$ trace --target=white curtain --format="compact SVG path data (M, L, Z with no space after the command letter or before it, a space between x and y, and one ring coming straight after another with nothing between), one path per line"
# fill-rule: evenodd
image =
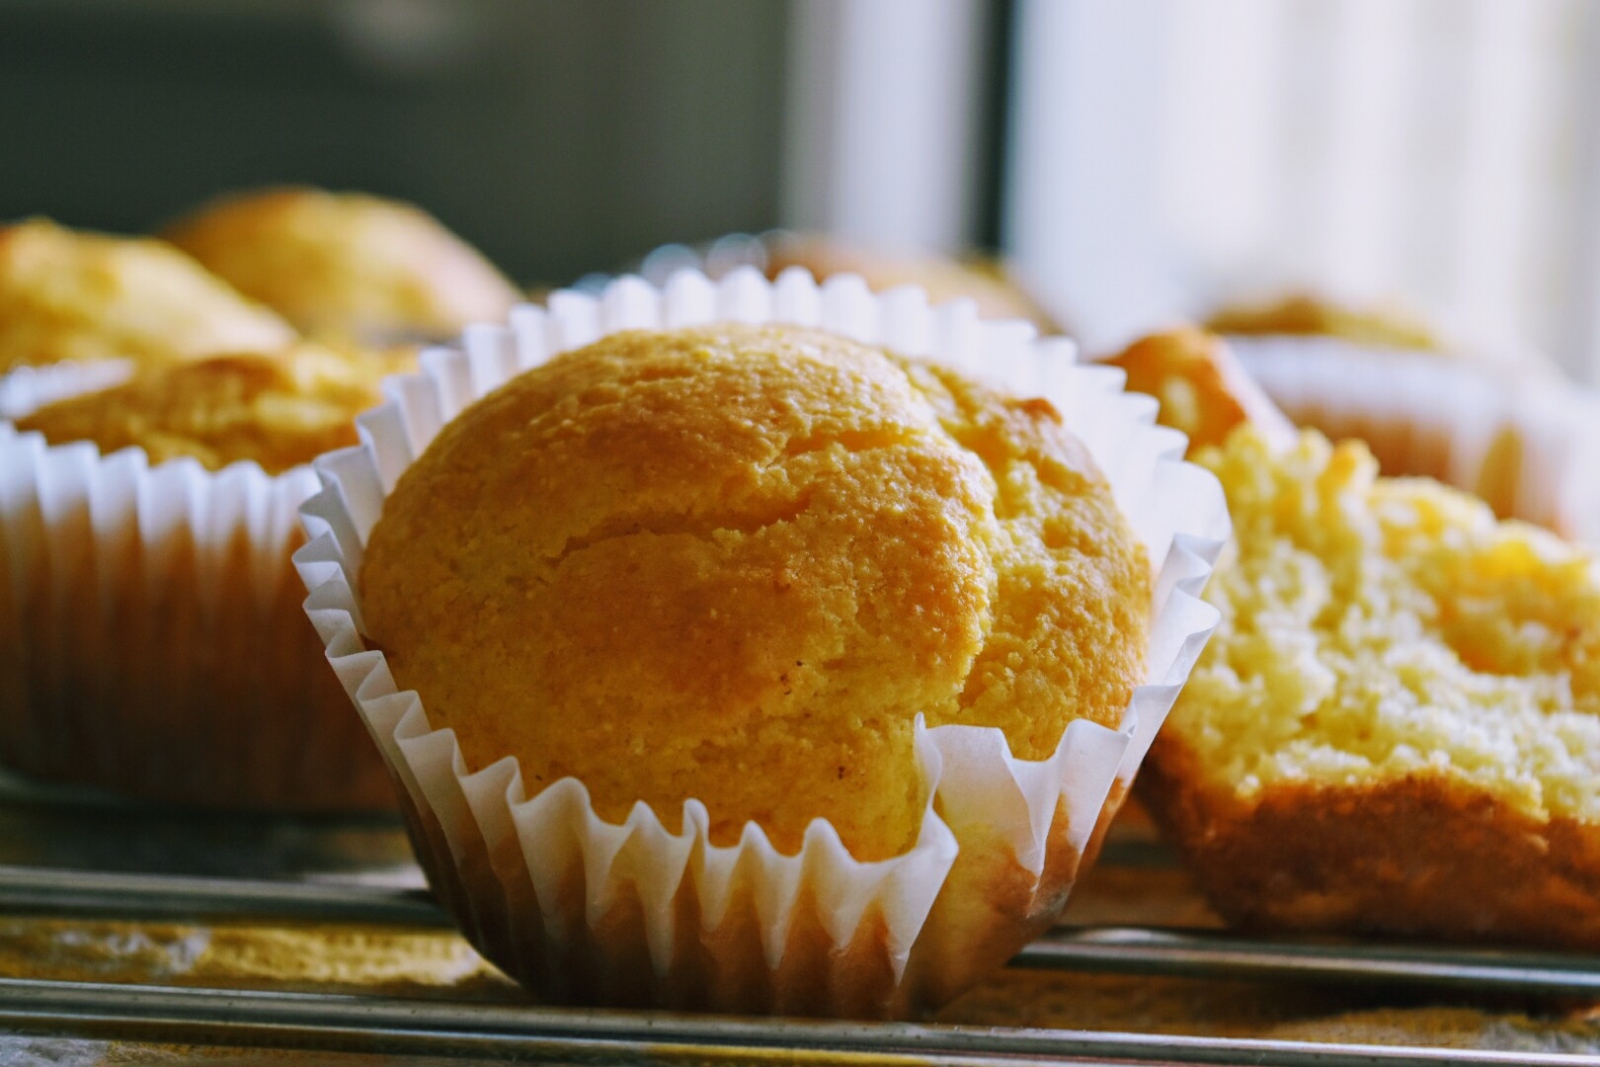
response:
M1600 138L1595 106L1600 90L1600 5L1590 0L1019 0L1005 242L1037 289L1097 347L1180 316L1203 312L1218 301L1297 286L1356 301L1400 299L1477 345L1541 348L1593 381L1600 336Z
M879 248L927 251L957 251L969 242L975 224L983 57L987 27L984 0L792 0L783 189L784 225L822 231Z

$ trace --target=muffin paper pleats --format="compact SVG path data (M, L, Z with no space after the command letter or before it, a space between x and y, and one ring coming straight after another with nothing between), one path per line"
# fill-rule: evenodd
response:
M303 540L295 509L317 486L309 466L273 478L251 463L209 472L190 459L150 466L143 450L125 449L106 456L87 441L49 447L41 435L0 423L0 756L0 764L38 778L87 784L149 800L215 806L288 810L392 808L382 763L357 723L352 725L337 683L320 659L316 634L305 622L290 554Z
M1458 357L1361 346L1331 338L1228 338L1243 364L1292 420L1320 429L1332 438L1357 437L1369 442L1386 475L1426 475L1481 496L1502 516L1529 520L1594 546L1600 541L1600 414L1600 395L1556 379L1520 375Z
M19 419L48 404L88 392L121 384L134 374L132 361L122 359L93 362L69 362L39 366L24 366L0 376L0 419Z
M906 288L875 295L855 276L837 276L820 287L800 269L769 283L751 269L713 283L698 273L680 272L660 291L633 277L614 281L599 298L558 291L545 307L519 306L506 326L469 327L459 347L424 352L421 374L387 380L389 403L358 419L363 445L324 456L315 466L323 488L300 509L312 540L294 556L310 595L305 604L337 672L390 764L421 862L446 906L484 955L543 995L557 1000L871 1017L914 1015L950 999L1052 923L1216 622L1216 612L1197 599L1230 528L1220 488L1210 474L1182 462L1183 436L1153 425L1154 401L1122 392L1120 371L1076 365L1070 341L1037 339L1026 323L980 321L970 301L930 308L920 290ZM853 860L828 822L813 821L797 856L780 855L753 822L731 848L710 844L708 816L699 801L686 801L676 834L642 803L619 826L599 819L581 782L568 778L529 798L514 757L474 770L466 765L452 730L434 730L416 692L398 692L382 653L364 647L356 587L366 540L399 476L450 418L514 374L617 330L684 326L715 321L772 322L821 327L907 355L929 357L1019 394L1047 396L1088 447L1158 570L1145 684L1135 691L1119 731L1075 720L1049 760L1016 760L999 729L917 723L915 749L928 806L912 849L870 864Z

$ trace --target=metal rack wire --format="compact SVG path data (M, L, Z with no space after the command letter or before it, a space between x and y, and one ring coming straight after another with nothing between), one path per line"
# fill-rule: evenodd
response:
M809 1063L843 1059L951 1065L1030 1061L1118 1064L1256 1064L1265 1067L1373 1067L1434 1064L1521 1064L1530 1067L1573 1067L1600 1064L1600 1056L1525 1053L1077 1031L940 1026L903 1023L844 1023L430 1002L381 997L161 988L123 985L0 979L0 1024L36 1030L144 1036L201 1043L260 1043L342 1051L383 1051L404 1055L523 1059L604 1064L693 1060L699 1063L745 1062L764 1053Z
M1600 998L1600 958L1564 954L1286 939L1253 939L1206 931L1143 927L1061 927L1022 950L1010 965L1020 968L1189 977L1403 984L1545 996ZM426 891L341 884L114 873L0 866L0 912L28 912L93 917L173 919L282 920L446 928L453 925Z
M1127 1033L876 1023L824 1023L555 1008L380 996L203 988L0 978L0 1027L23 1031L236 1045L269 1043L303 1048L471 1058L502 1057L610 1062L689 1059L722 1063L773 1051L808 1059L865 1056L885 1061L907 1056L935 1064L982 1063L1021 1058L1064 1062L1318 1064L1600 1064L1600 1056L1572 1053L1526 1053ZM1223 933L1144 927L1061 928L1020 953L1012 968L1199 978L1366 983L1550 997L1600 997L1600 959L1547 953L1244 938ZM117 873L0 866L0 912L85 918L324 922L419 928L450 925L425 891L345 884Z
M510 1058L583 1063L804 1061L808 1062L974 1064L1009 1062L1318 1065L1463 1064L1600 1065L1600 1033L1565 1044L1575 1051L1489 1051L1431 1046L1424 1038L1380 1045L1206 1035L1198 1025L1180 1033L1032 1028L1044 1015L1015 1015L1031 1025L939 1025L801 1021L556 1008L527 1004L509 984L490 996L464 987L342 988L259 982L260 989L191 972L179 978L123 971L117 981L22 963L0 980L0 1033L231 1048L273 1046L312 1051L312 1062L418 1062L489 1062ZM344 821L233 819L96 802L11 786L0 777L0 916L13 925L72 931L212 927L377 930L454 942L448 919L420 884L397 820ZM1267 1003L1292 991L1348 990L1353 1004L1508 1004L1561 1016L1577 1004L1600 1003L1600 958L1555 953L1311 939L1263 938L1177 925L1188 912L1130 920L1138 911L1091 908L1087 925L1059 928L1019 953L995 995L1026 997L1034 983L1149 981L1204 986L1241 982ZM1116 899L1124 885L1147 887L1182 876L1173 856L1148 833L1118 825L1094 876L1109 875L1100 899ZM961 1020L1014 1016L963 1014Z

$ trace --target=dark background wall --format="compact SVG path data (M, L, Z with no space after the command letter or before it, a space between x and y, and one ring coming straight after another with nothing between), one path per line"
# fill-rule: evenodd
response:
M698 240L777 225L787 4L774 0L0 0L0 220L42 213L74 226L142 232L219 191L287 181L364 190L413 200L427 207L524 283L565 282L588 270L613 268L660 242Z

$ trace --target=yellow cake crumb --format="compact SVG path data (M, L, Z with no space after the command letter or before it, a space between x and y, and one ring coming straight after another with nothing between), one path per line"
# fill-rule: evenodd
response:
M1357 441L1334 446L1308 432L1292 450L1276 455L1259 434L1242 429L1221 449L1200 454L1226 488L1237 537L1236 555L1213 578L1206 595L1223 617L1166 728L1193 751L1209 782L1226 783L1243 798L1278 784L1369 785L1420 774L1458 779L1535 818L1600 819L1600 579L1592 556L1526 524L1498 523L1485 504L1424 479L1379 479L1372 455Z

